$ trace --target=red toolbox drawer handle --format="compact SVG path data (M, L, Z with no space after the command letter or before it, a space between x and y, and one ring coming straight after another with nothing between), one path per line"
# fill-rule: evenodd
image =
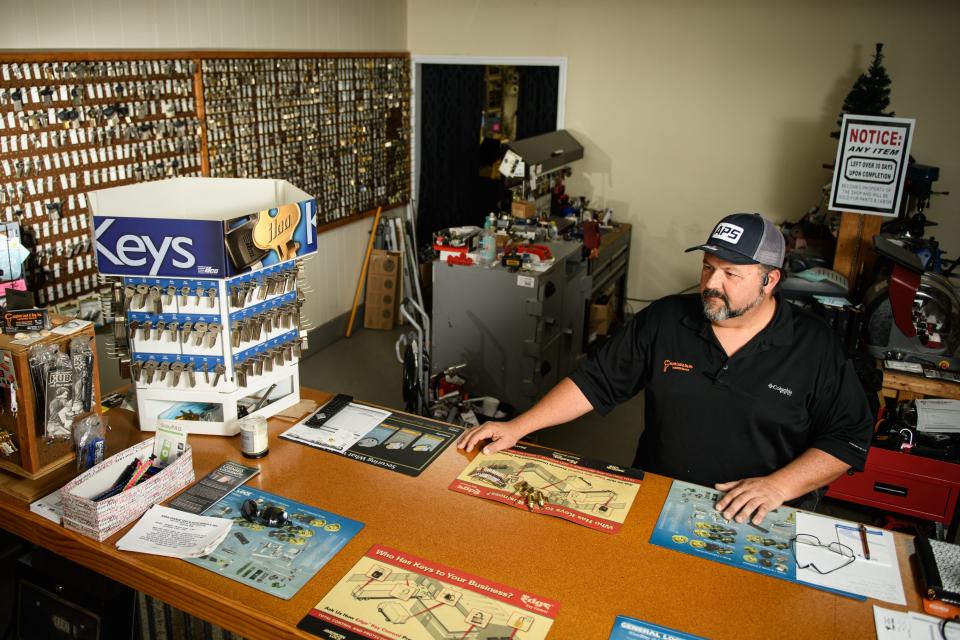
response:
M907 497L908 493L908 488L881 482L874 482L874 490L878 492L903 497Z

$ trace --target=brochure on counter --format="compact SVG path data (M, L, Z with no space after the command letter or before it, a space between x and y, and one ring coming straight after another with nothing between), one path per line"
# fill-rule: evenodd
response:
M507 504L515 507L561 518L586 527L608 533L617 533L623 525L642 484L643 472L637 469L625 468L538 446L519 444L508 450L488 455L478 454L449 486L450 490ZM530 487L543 498L543 503L531 507L518 487Z
M509 638L536 640L546 638L560 607L558 602L387 547L375 544L299 623L298 627L321 638L393 640L435 640L439 638Z
M697 636L626 616L618 616L608 640L707 640L701 636Z
M375 466L415 477L431 464L465 430L460 427L412 415L396 413L352 402L320 427L312 427L306 419L281 434L281 438L304 444Z
M204 515L227 519L232 524L229 534L219 546L204 557L187 559L191 563L282 599L290 599L363 528L363 523L346 517L249 487L239 487L205 511ZM273 505L286 511L288 521L280 527L275 527L243 518L241 507L246 500L253 500L261 510Z
M171 501L169 506L175 509L197 514L202 513L218 502L235 489L240 486L259 473L259 468L250 467L231 461L224 463Z
M717 562L811 586L858 599L869 597L897 604L906 604L893 533L873 527L863 529L870 558L865 553L859 525L782 506L768 513L761 526L727 520L713 507L723 494L711 488L674 480L650 540L654 544Z

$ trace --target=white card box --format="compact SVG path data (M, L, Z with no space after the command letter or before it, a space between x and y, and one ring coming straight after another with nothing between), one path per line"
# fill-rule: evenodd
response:
M104 540L138 518L152 506L165 500L195 480L192 459L192 448L188 445L179 458L151 478L120 494L95 502L91 499L109 489L133 459L149 457L153 450L154 439L150 438L110 457L82 474L62 487L63 523L66 528L100 541Z

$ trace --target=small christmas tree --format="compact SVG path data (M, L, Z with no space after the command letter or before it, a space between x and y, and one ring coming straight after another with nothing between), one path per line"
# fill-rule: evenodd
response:
M861 74L844 101L837 125L841 126L843 114L867 115L891 117L895 115L894 111L884 112L889 105L890 87L891 81L883 64L882 43L876 43L876 51L871 64L866 74ZM832 138L839 138L840 130L831 133Z

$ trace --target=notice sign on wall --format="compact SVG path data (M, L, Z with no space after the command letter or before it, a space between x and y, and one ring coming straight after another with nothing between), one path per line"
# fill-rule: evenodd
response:
M900 205L915 120L911 119L853 115L845 114L842 121L840 144L838 148L829 209L836 211L847 211L893 217L897 215Z

